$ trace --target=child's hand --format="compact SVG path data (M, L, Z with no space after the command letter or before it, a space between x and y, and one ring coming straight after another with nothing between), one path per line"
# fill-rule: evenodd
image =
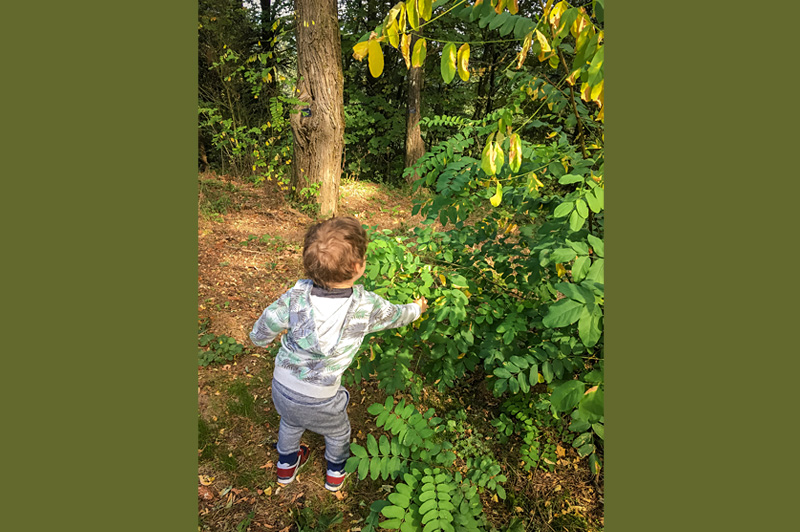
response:
M414 300L414 304L415 302L420 308L420 315L424 313L428 308L427 300L423 297Z

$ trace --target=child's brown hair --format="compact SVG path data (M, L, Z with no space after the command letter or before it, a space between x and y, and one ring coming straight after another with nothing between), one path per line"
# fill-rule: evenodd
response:
M350 217L335 217L311 226L307 231L304 240L303 263L306 274L317 285L327 288L333 283L340 283L348 280L356 275L357 268L365 259L367 243L367 234L357 219Z

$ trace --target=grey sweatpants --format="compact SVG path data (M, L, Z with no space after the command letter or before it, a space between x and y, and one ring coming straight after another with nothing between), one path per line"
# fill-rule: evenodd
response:
M325 458L332 463L343 463L351 456L349 450L351 430L347 410L350 398L349 392L342 386L332 398L318 399L297 393L273 379L272 384L272 398L276 409L281 417L277 447L278 454L290 454L299 450L300 440L305 430L309 430L325 437Z

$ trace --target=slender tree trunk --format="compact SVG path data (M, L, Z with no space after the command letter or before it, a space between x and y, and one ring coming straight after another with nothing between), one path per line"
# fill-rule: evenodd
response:
M421 136L419 122L420 118L421 96L421 86L423 78L422 67L412 67L408 73L407 110L407 121L404 166L407 168L413 165L425 152L425 146ZM407 181L411 183L419 177L415 171L414 174L407 177ZM412 50L415 39L417 38L413 38L411 45Z
M341 45L336 0L295 0L298 81L296 97L309 105L299 107L300 113L292 113L290 120L294 138L293 184L293 195L296 201L307 203L317 202L322 216L336 215L338 208L338 197L344 142L343 76L341 61ZM316 198L309 197L307 192L318 186Z

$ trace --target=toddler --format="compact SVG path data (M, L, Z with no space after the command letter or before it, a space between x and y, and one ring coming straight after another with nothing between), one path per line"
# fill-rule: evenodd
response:
M264 310L251 331L250 338L258 346L267 346L283 329L288 331L281 337L281 346L276 357L272 383L272 400L281 419L277 447L279 455L277 467L278 483L289 484L295 479L298 469L308 460L309 448L299 443L305 429L324 435L327 466L325 488L331 491L339 491L345 478L344 466L349 454L351 428L347 412L350 395L340 384L342 374L349 367L366 335L384 329L402 327L419 318L427 309L427 300L420 298L409 304L395 305L355 283L365 272L367 236L359 221L350 217L335 217L309 227L304 239L303 264L308 279L300 280L276 301Z

